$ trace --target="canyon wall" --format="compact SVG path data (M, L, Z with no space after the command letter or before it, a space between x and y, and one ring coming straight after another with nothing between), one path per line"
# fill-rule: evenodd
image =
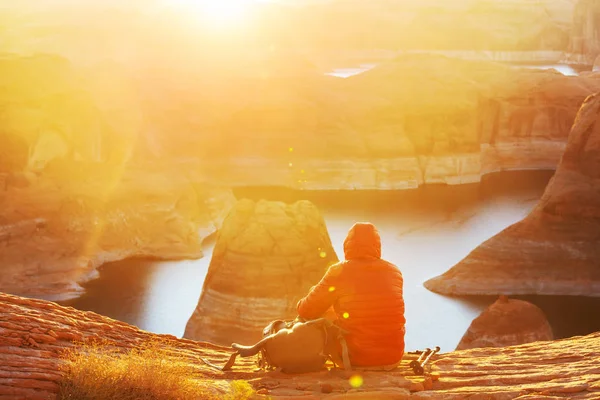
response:
M153 173L146 170L128 171L120 176L107 176L96 167L94 171L88 169L79 180L71 179L69 183L46 176L39 177L27 188L12 188L0 193L0 262L1 266L0 290L10 293L54 300L65 300L79 296L85 291L80 285L97 276L96 268L103 263L133 257L148 257L160 259L202 258L201 241L217 230L235 200L231 190L168 176L164 171Z
M579 0L576 4L573 15L573 21L571 29L571 37L566 58L568 62L591 66L599 55L600 57L600 5L597 1L591 0Z
M565 76L553 70L519 69L489 62L460 60L438 55L406 54L359 75L344 80L323 75L304 58L277 51L267 57L261 55L243 71L217 71L208 66L195 70L148 68L134 72L116 63L78 70L61 57L8 58L0 61L10 81L3 106L5 130L0 138L6 146L5 173L22 169L41 171L55 159L106 163L114 168L130 163L167 163L179 174L200 172L199 180L227 186L270 185L302 189L407 189L430 183L460 184L479 181L483 174L510 169L555 169L579 104L590 94L600 90L600 75ZM29 105L9 100L17 96ZM42 82L44 75L52 79L52 84Z
M187 324L184 337L226 345L233 343L253 344L262 338L262 328L275 319L292 319L296 317L296 304L322 277L329 266L338 261L323 219L316 207L308 201L301 201L290 205L279 202L240 200L225 220L219 233L208 271L197 307Z
M493 63L453 59L441 56L412 54L399 57L362 74L342 80L335 78L319 77L307 70L287 84L268 79L254 87L253 97L223 119L215 128L222 134L203 142L202 148L211 152L199 164L207 178L232 185L277 185L300 189L399 189L414 188L426 183L460 184L479 181L482 175L497 171L523 169L554 169L563 151L568 133L581 102L590 94L600 90L600 79L596 76L566 77L555 71L517 69Z
M427 288L438 293L452 295L499 294L522 294L600 296L600 214L600 95L592 95L583 103L570 133L566 149L557 170L536 207L526 218L502 231L479 246L466 257L444 274L424 282Z

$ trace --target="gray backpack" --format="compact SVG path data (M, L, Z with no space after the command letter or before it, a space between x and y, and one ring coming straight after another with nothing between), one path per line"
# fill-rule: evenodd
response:
M343 331L329 320L322 318L305 322L277 320L270 323L263 331L263 339L251 346L245 346L234 343L231 347L236 351L227 363L221 370L229 370L233 365L237 356L244 357L259 355L258 366L266 370L279 370L285 373L299 373L314 372L322 370L329 359L337 366L343 366L347 370L351 369L346 342L343 336Z

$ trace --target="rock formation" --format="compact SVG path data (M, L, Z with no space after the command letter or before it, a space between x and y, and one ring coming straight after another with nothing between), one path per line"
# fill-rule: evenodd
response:
M578 0L573 15L573 19L570 42L567 55L567 61L590 66L600 54L600 4L594 0Z
M456 348L458 350L486 347L503 347L528 343L538 341L548 341L553 339L553 332L542 310L533 304L521 300L509 299L505 296L501 296L498 300L480 314L472 323Z
M0 196L0 263L2 267L0 290L9 293L56 300L65 300L79 296L84 291L80 284L96 276L96 268L103 263L131 257L149 257L163 259L202 257L201 243L204 238L216 231L235 200L231 190L202 184L176 177L174 173L131 170L123 171L121 176L106 176L101 165L81 172L78 176L63 170L55 177L48 172L27 188L9 188Z
M568 77L557 72L513 68L493 63L461 60L440 56L412 54L399 57L360 75L337 82L307 77L299 77L306 85L282 85L280 81L265 81L254 97L221 123L223 135L202 146L217 157L207 156L202 165L206 178L232 185L242 185L254 182L259 185L278 185L301 189L411 189L426 183L444 183L455 184L478 181L483 174L504 170L525 169L554 169L563 151L568 133L581 102L589 95L600 89L600 79L594 76ZM247 130L239 130L240 126L253 127Z
M126 351L152 341L160 341L161 346L168 355L164 362L175 360L196 371L199 380L218 389L222 383L238 379L247 380L257 391L256 399L289 399L291 395L334 400L347 399L398 399L411 397L427 399L454 399L483 396L488 399L531 398L548 399L568 397L572 399L597 398L600 393L600 376L597 370L597 360L600 355L600 334L563 340L500 348L486 348L440 354L434 357L431 378L414 377L407 364L416 357L407 353L399 368L390 372L358 371L364 382L359 388L352 388L348 380L349 374L335 371L296 375L287 375L276 372L255 372L255 359L238 359L232 371L223 373L212 369L199 361L199 356L218 365L223 365L232 353L228 348L173 337L169 335L155 335L91 312L83 312L44 301L0 294L0 399L55 400L63 374L61 370L63 350L70 348L77 349L80 344L101 341L115 350Z
M219 233L197 308L188 322L184 337L227 345L233 342L249 344L259 340L262 336L262 329L271 321L277 319L292 319L296 317L296 304L321 278L329 266L338 261L330 240L324 220L315 206L307 201L300 201L290 205L280 202L240 200L226 218Z
M135 72L115 62L82 71L58 56L14 57L0 58L0 68L6 72L7 89L2 107L4 131L0 135L1 152L0 173L26 168L41 171L55 159L80 160L121 164L131 159L146 161L159 158L180 166L178 174L191 167L202 172L200 179L227 186L274 185L302 189L406 189L429 183L459 184L479 181L484 173L516 169L553 169L557 165L577 109L586 96L600 90L600 77L593 75L566 77L555 71L519 69L488 62L463 60L436 55L405 54L361 75L344 80L324 75L304 59L284 52L256 56L248 71L216 72L217 68L205 67L191 71L168 68L168 74L159 69L141 68ZM28 108L9 100L17 97L28 103ZM32 75L32 85L22 84Z
M548 185L542 198L532 212L523 220L507 228L475 249L464 259L444 274L426 282L424 286L433 291L443 294L473 295L478 294L530 294L600 296L600 169L600 95L592 95L583 103L571 131L565 152L556 173Z

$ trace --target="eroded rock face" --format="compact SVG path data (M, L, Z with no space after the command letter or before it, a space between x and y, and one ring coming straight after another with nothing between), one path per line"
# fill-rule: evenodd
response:
M532 294L600 296L600 195L600 95L592 95L583 104L571 131L566 150L556 173L550 182L542 198L533 211L523 220L507 228L478 247L464 259L444 274L424 283L429 290L444 294Z
M0 264L2 268L0 279L0 290L9 293L56 300L67 300L78 296L84 292L80 284L97 276L96 268L103 263L131 257L147 257L163 259L198 258L202 256L201 243L203 239L217 230L235 200L231 190L195 182L165 172L153 173L146 169L121 171L118 175L106 174L101 171L105 166L100 165L81 173L79 177L69 175L64 179L46 174L26 188L11 188L3 192L0 198ZM62 171L59 175L63 176L68 172Z
M84 312L45 301L0 294L0 388L0 399L55 400L62 375L60 368L62 351L93 341L103 340L114 349L126 351L152 341L159 342L167 355L163 362L178 361L197 371L198 380L218 390L224 383L238 379L247 380L260 394L257 398L287 398L298 396L332 399L396 399L408 397L411 391L429 390L411 395L416 398L450 399L482 396L494 400L512 399L530 394L552 398L595 398L600 392L600 379L597 373L597 360L600 355L600 333L577 338L502 348L485 348L440 354L432 358L432 374L437 380L413 376L408 364L417 357L407 353L398 368L389 372L360 371L364 381L359 391L351 387L348 379L349 375L338 371L293 375L257 372L254 358L238 358L232 371L223 373L210 368L200 361L200 357L218 365L224 365L232 352L228 348L176 338L170 335L157 335L142 331L130 325L107 318L91 312Z
M27 168L41 171L54 159L119 163L160 159L188 165L202 172L201 179L228 186L273 185L302 189L407 189L430 183L460 184L480 181L481 175L502 170L556 168L579 104L590 94L600 90L600 76L567 77L555 71L520 69L483 61L470 61L430 54L405 54L360 75L343 80L325 75L303 58L280 50L269 55L258 53L243 71L220 71L209 66L188 70L180 65L153 69L148 67L134 70L117 63L107 63L83 70L56 56L16 57L0 58L0 67L5 73L5 103L1 144L0 173ZM17 97L23 102L10 102ZM185 173L185 165L177 173Z
M456 350L486 347L503 347L528 343L538 341L547 341L553 339L553 332L542 310L533 304L522 300L508 299L505 295L501 297L474 320L457 346Z
M589 95L600 89L600 79L594 76L568 77L554 71L518 69L493 63L455 59L441 56L412 54L399 57L362 74L339 82L311 77L298 77L307 84L279 86L269 79L262 83L261 96L256 96L221 124L223 135L204 145L217 157L209 157L201 164L206 178L232 185L254 182L258 185L278 185L301 189L399 189L414 188L427 183L459 184L479 181L483 174L505 170L528 169L554 169L563 151L568 133L581 102ZM239 126L252 127L252 131L239 131Z
M567 56L568 61L586 65L592 65L594 61L600 54L600 4L594 0L578 0L576 4L573 16L573 20L570 43Z
M315 206L309 201L300 201L290 205L280 202L240 200L226 218L220 231L198 305L187 325L184 337L227 345L233 342L244 343L253 343L262 337L262 329L271 321L277 319L292 319L296 317L296 304L321 278L329 266L338 261L330 240L324 220Z

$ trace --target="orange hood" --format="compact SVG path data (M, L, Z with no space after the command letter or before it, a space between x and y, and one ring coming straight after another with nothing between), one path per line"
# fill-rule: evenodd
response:
M381 258L381 242L379 233L373 224L369 223L359 222L360 223L355 223L349 231L344 243L344 247L345 259L348 260L356 259Z

